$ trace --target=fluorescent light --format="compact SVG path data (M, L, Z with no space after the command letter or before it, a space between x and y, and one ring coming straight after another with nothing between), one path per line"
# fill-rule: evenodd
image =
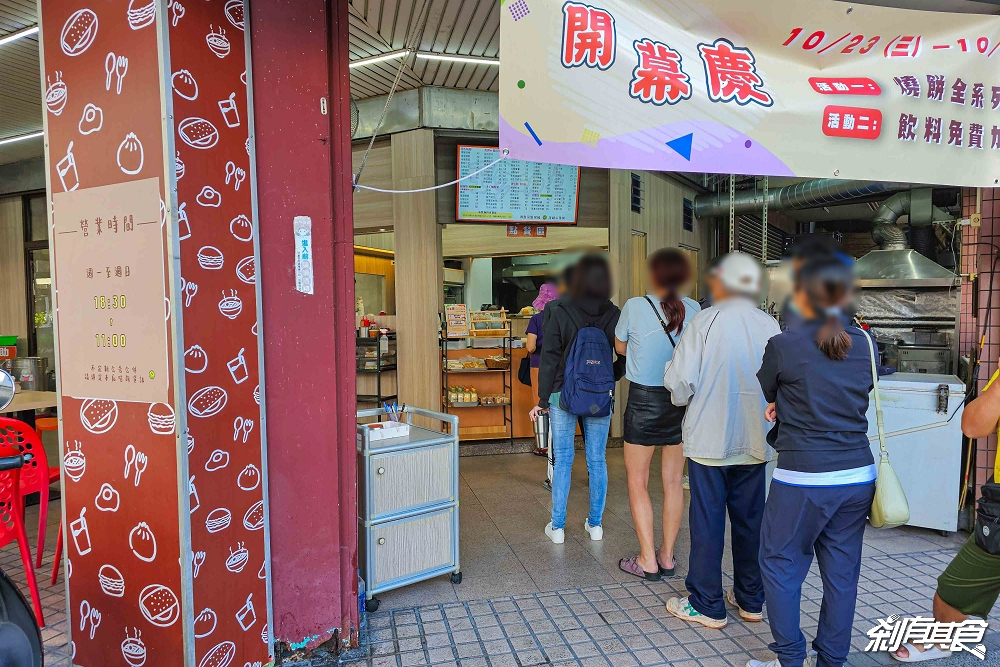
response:
M28 37L36 34L40 31L37 24L0 37L0 46L4 45L22 38Z
M355 68L408 56L411 52L407 49L400 50L365 58L360 59L349 63L349 68Z
M44 136L44 131L40 131L34 133L23 135L2 139L0 139L0 145L3 145L20 141L25 140L36 138Z
M497 58L489 58L485 57L444 54L429 52L417 52L416 56L423 59L475 64L490 65L499 65L501 61Z

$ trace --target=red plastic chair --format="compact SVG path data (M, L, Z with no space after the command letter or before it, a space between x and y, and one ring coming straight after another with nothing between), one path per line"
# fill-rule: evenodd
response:
M20 487L22 498L31 493L39 492L39 512L38 541L35 562L35 568L41 567L47 523L50 484L59 480L60 472L58 467L49 467L45 451L42 445L39 434L22 421L0 417L0 446L15 446L23 453L33 454L32 460L24 465L20 473Z
M23 519L23 508L21 495L19 491L20 481L20 469L0 472L0 548L13 541L17 540L35 613L39 626L44 627L42 608ZM18 447L0 445L0 457L16 456L22 452ZM4 443L4 438L0 436L0 443Z

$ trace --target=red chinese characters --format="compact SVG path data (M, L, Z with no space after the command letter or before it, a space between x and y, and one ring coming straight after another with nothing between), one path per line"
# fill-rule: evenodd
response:
M699 44L698 49L704 65L708 86L709 97L714 102L724 102L735 101L740 105L746 105L752 102L768 107L773 105L773 100L770 94L763 90L764 81L756 70L755 59L751 51L747 48L736 47L726 39L720 38L711 44Z
M615 23L612 15L606 10L575 2L567 2L563 7L562 54L561 58L563 66L569 68L582 66L606 70L614 63L616 47Z
M881 94L881 87L873 79L861 77L844 77L836 78L812 77L807 80L815 92L827 95L852 95L877 96Z
M832 105L825 107L823 118L823 133L827 136L868 140L875 140L880 136L882 128L882 113L877 109Z
M674 104L681 100L690 98L692 91L689 77L681 68L682 59L679 53L663 43L645 39L634 41L634 47L638 57L638 65L634 68L629 90L630 96L645 102L657 105Z

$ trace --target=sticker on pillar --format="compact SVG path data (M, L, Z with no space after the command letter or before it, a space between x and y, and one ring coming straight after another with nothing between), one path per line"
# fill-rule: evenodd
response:
M293 229L295 245L295 266L296 290L302 293L310 295L314 294L313 261L311 226L311 218L307 216L296 216L293 221Z

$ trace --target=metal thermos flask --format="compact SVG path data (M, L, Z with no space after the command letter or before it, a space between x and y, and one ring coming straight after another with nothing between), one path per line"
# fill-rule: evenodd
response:
M540 412L534 424L534 431L536 439L536 447L541 450L549 447L549 416L547 412Z

